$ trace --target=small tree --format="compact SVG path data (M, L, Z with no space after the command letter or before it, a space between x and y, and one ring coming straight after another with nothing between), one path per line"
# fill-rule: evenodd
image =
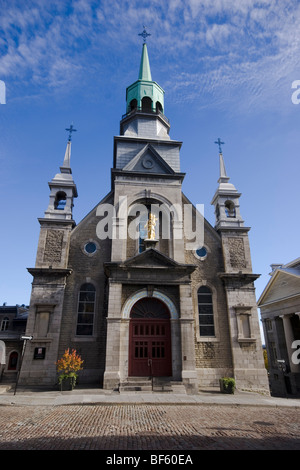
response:
M61 384L64 379L70 379L72 389L75 387L78 374L76 373L84 368L82 366L84 362L78 354L76 354L76 350L72 348L72 352L70 354L70 349L68 348L60 359L56 362L57 370L60 374L57 381Z

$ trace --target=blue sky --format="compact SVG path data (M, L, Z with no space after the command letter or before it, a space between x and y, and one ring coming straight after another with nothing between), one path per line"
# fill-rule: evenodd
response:
M110 191L110 170L113 159L113 136L119 134L119 122L125 111L125 88L137 79L142 48L141 33L145 24L151 36L147 40L152 76L165 90L165 113L171 123L170 138L183 141L181 153L181 170L186 173L182 189L193 204L204 204L206 218L214 226L214 211L210 203L216 189L219 172L218 148L213 142L219 137L224 141L223 152L226 168L231 181L242 194L240 202L245 225L252 227L249 234L254 272L262 275L256 283L257 299L268 281L271 263L286 263L299 257L299 155L300 106L292 102L292 83L300 78L300 3L295 0L278 1L274 0L170 0L36 1L0 0L0 79L6 84L6 104L0 104L0 140L1 244L0 303L16 304L29 303L32 279L26 268L34 266L39 232L38 217L42 217L48 205L49 192L48 183L58 171L63 160L68 134L65 130L73 121L77 132L73 134L71 164L79 196L75 201L74 216L77 223Z

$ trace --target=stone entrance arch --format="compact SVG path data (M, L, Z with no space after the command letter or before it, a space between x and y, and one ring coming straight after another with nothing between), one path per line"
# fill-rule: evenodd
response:
M165 294L156 289L150 292L145 288L136 292L126 300L122 310L120 352L120 376L121 380L125 380L132 373L130 361L130 357L134 344L131 342L139 339L134 339L133 330L135 324L140 323L139 327L151 327L151 323L155 324L162 341L157 337L156 338L150 334L152 329L148 330L148 334L145 335L146 329L141 330L136 329L136 333L140 336L140 341L148 344L139 345L142 347L151 347L151 351L150 358L153 364L152 346L157 349L153 351L153 355L162 353L161 347L164 344L158 344L152 345L152 341L158 343L162 343L165 339L167 342L167 348L170 348L167 353L169 357L169 367L167 361L163 364L163 369L159 372L156 371L157 376L163 374L168 376L172 376L174 380L180 380L182 367L180 323L178 310L172 300ZM141 321L135 318L132 323L131 313L135 306L139 305L138 302L144 300L145 304L148 299L153 299L160 302L165 306L165 310L168 311L169 318L153 319L147 317ZM140 353L145 355L145 350ZM149 355L149 349L146 354Z
M172 376L171 339L170 314L167 305L160 300L154 297L144 297L136 302L131 309L129 331L129 352L128 361L129 365L128 370L130 376L144 377L149 376L153 377Z

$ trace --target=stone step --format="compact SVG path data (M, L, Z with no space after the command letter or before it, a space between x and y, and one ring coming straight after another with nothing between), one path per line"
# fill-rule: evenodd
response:
M119 391L122 392L137 391L144 392L144 391L148 392L152 391L152 382L150 378L148 377L132 377L119 385Z
M131 385L120 385L119 390L120 393L125 392L152 392L152 386L147 386L143 385L139 386Z
M183 383L179 381L174 381L167 379L154 377L152 382L151 378L133 377L124 382L119 385L119 392L148 392L167 393L186 394L186 389Z

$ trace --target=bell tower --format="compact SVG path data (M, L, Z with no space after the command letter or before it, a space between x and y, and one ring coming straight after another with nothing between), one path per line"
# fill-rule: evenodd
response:
M60 172L49 182L50 194L49 206L45 212L45 219L61 220L72 220L73 199L78 196L76 186L73 180L71 166L70 168L71 150L71 135L75 130L72 124L69 129L65 129L70 132L64 157L63 164L60 168Z
M252 273L252 266L248 234L250 227L245 227L240 212L239 199L241 195L233 184L229 183L229 178L226 172L221 145L225 144L219 138L216 142L219 146L220 177L218 181L219 185L212 200L212 204L215 208L215 228L221 237L224 265L224 273L218 273L223 282L226 294L231 338L231 347L233 359L233 372L238 388L249 388L249 384L253 384L256 388L264 390L268 389L268 380L266 370L264 366L258 315L256 303L254 281L260 276ZM245 364L250 364L246 369Z
M146 346L143 356L147 351L149 362L145 362L139 373L145 376L152 374L149 368L153 360L154 374L161 374L164 369L175 380L183 381L186 387L192 390L196 389L196 369L194 344L190 340L194 334L194 321L191 288L191 274L196 266L186 264L185 255L185 240L182 235L183 227L183 213L182 182L185 175L180 170L180 151L182 143L169 137L170 123L164 112L164 90L152 79L146 42L146 30L141 34L144 39L140 64L138 79L126 89L126 114L122 116L120 124L120 135L114 137L114 158L112 172L112 188L114 195L114 205L117 209L113 227L116 233L126 233L126 236L112 238L111 261L105 265L109 284L107 323L107 336L106 369L104 375L104 388L115 388L118 383L127 383L137 371L135 364L136 345L139 341L132 328L132 313L126 306L122 307L121 299L126 297L128 305L132 305L139 300L145 308L151 304L154 297L160 297L163 304L171 306L176 297L177 307L170 307L173 312L169 317L168 336L164 348L168 357L168 368L161 357L160 372L154 370L156 359L152 355L153 348ZM139 237L132 236L132 223L137 211L144 211L135 232ZM144 228L152 225L154 214L156 219L155 233L148 235ZM147 322L146 315L141 321ZM163 321L162 317L157 317L158 321ZM173 344L170 350L168 344Z
M68 130L70 132L63 162L59 172L49 183L50 192L49 205L45 212L44 217L39 219L40 231L35 267L27 269L33 277L29 312L26 333L34 337L27 346L24 356L20 378L21 383L26 384L49 385L55 383L56 373L55 363L57 359L65 287L67 278L71 273L68 264L71 232L75 225L72 214L73 200L77 195L77 190L73 179L70 165L71 149L71 135L74 130L72 124ZM35 360L42 355L43 361Z
M227 176L221 145L224 144L219 138L216 142L219 146L219 154L220 176L218 181L219 185L213 198L212 203L215 207L216 224L215 227L217 230L228 227L232 227L240 228L244 227L244 222L241 216L240 212L239 199L241 195L237 190L233 184L229 183L230 178Z

